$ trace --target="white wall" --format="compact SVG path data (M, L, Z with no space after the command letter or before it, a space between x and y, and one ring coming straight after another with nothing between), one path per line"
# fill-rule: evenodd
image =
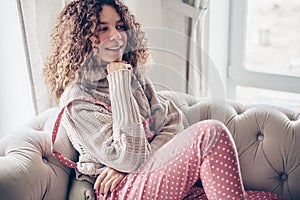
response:
M0 23L2 27L0 33L0 89L1 93L0 104L0 138L12 131L17 129L23 124L31 119L33 115L32 107L30 99L29 87L26 72L25 59L23 49L16 5L14 0L5 0L1 2L0 13Z
M144 27L161 27L162 21L162 19L161 0L123 0L126 4L135 15L139 21L143 24Z

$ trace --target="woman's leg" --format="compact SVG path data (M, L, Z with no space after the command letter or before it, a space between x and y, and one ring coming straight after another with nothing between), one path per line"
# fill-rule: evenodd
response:
M233 139L226 129L222 129L219 139L210 153L206 155L203 161L201 166L200 175L204 189L208 199L243 199L245 194L241 177L240 173L240 169L238 161L238 156Z
M237 159L237 155L233 141L226 127L221 122L209 120L197 123L179 134L151 156L138 170L126 176L113 192L108 197L108 199L182 199L190 195L191 189L197 180L201 178L205 192L209 199L243 199L245 194L242 183Z

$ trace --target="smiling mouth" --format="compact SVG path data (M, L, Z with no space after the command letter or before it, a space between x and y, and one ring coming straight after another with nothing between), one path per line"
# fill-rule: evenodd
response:
M113 51L117 51L121 49L123 46L122 44L121 46L115 47L105 48L105 50Z

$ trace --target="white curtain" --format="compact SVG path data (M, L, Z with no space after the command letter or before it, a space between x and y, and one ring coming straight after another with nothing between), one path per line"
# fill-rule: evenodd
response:
M0 23L2 27L0 34L0 89L1 93L0 104L0 138L14 131L31 119L33 115L33 111L30 97L29 86L26 71L26 67L22 41L21 31L19 25L17 10L17 7L14 0L5 0L1 1L0 14Z
M206 81L205 62L208 58L207 59L207 54L205 48L203 44L204 32L205 34L204 27L204 18L206 14L208 5L208 0L182 0L182 2L189 5L193 8L199 10L195 16L186 16L186 33L189 38L187 52L187 57L188 59L186 64L187 70L187 83L186 92L193 95L197 97L205 96L207 95L206 86Z
M48 88L45 84L42 74L42 70L44 62L49 50L50 40L50 35L57 16L60 11L65 3L65 0L20 0L16 0L19 14L24 45L25 54L27 66L27 73L29 80L30 88L34 110L36 115L47 109L55 104L50 96Z
M204 62L209 59L207 57L206 51L203 44L203 38L205 31L203 26L205 21L204 18L207 12L208 0L162 0L163 12L169 17L166 17L164 25L166 27L180 32L185 35L185 41L180 48L184 50L180 55L185 59L184 63L180 65L185 65L185 92L193 95L197 97L206 96L206 73L207 73L203 65L208 66ZM175 41L176 44L182 41Z

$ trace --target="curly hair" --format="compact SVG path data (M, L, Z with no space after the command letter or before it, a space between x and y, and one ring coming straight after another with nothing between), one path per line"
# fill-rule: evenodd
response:
M99 16L103 5L109 5L115 8L125 25L125 28L128 39L127 46L122 59L132 65L135 73L137 68L145 65L148 59L149 55L147 47L147 40L144 33L141 29L141 24L137 22L135 16L129 11L128 7L119 0L73 0L66 5L59 15L51 36L51 50L49 56L47 57L43 71L46 83L50 86L50 90L54 95L56 101L58 101L66 87L71 83L82 78L79 71L89 71L97 66L96 60L91 56L93 48L91 38L93 36L98 37L100 20Z

